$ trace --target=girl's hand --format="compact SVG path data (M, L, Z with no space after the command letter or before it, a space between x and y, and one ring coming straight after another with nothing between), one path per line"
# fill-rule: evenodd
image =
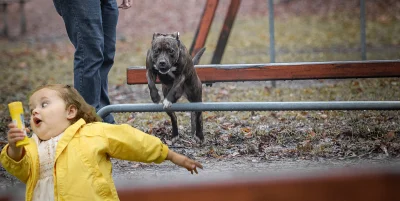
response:
M23 152L23 147L16 147L16 142L24 139L26 135L23 130L19 129L14 123L10 123L8 126L10 130L8 131L7 136L9 147L7 151L8 156L17 161L18 161L22 158ZM28 128L27 131L29 132Z
M127 9L131 7L131 0L123 0L121 4L118 8Z
M188 158L188 157L182 155L172 151L173 150L169 150L167 157L167 160L169 160L175 164L185 168L193 174L194 171L197 175L198 173L197 168L203 169L203 166L198 162Z

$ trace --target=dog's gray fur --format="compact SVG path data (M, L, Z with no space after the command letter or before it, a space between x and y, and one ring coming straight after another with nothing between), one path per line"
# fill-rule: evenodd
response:
M157 104L161 101L161 99L155 84L156 78L158 77L162 85L162 90L164 98L162 102L164 109L170 108L172 104L177 102L183 94L190 102L202 102L202 84L193 66L199 63L200 58L206 49L202 48L192 59L191 56L186 48L179 38L179 32L171 34L154 33L151 46L147 53L146 64L148 85L152 101ZM202 112L192 112L191 117L191 130L196 140L201 143L204 141L203 129ZM178 133L177 119L175 113L167 110L167 114L170 116L172 125L172 141L175 142L179 136Z

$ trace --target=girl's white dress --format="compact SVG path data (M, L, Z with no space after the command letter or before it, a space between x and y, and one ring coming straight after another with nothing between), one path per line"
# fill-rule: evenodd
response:
M39 179L35 187L33 194L33 201L37 201L54 200L54 185L53 170L55 161L55 157L57 144L63 133L55 137L45 141L40 141L38 137L34 133L32 137L36 142L38 146L39 160L40 162Z

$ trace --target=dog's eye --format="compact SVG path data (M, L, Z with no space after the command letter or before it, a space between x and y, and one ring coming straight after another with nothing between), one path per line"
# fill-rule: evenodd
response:
M168 52L170 54L174 54L176 52L172 49L169 49Z
M160 49L158 48L154 50L155 55L156 54L159 54L160 53Z

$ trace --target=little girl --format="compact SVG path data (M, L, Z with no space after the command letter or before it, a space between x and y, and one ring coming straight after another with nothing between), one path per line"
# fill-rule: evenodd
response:
M197 173L197 168L202 168L201 164L171 150L156 137L147 134L128 125L114 125L100 122L101 120L96 114L94 108L87 104L75 89L67 85L48 85L36 89L29 99L30 117L31 127L34 133L30 139L30 144L23 147L16 147L16 142L23 139L25 134L13 124L9 124L8 139L9 144L4 147L0 156L0 161L6 170L26 184L26 200L56 200L60 201L81 200L119 200L112 176L112 165L110 161L110 157L132 161L161 163L165 160L170 160L175 164L183 167L192 173Z

